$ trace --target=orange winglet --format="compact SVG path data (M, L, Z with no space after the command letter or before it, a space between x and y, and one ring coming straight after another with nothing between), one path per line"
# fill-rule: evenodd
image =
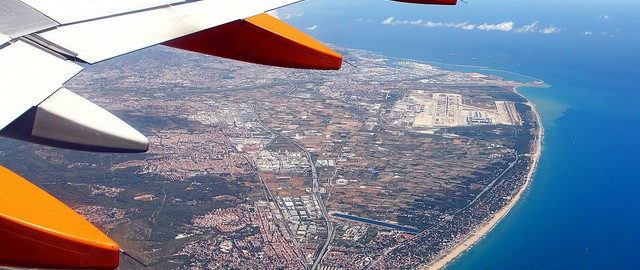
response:
M412 3L421 4L425 4L444 5L455 5L457 4L457 0L393 0L392 1L401 2Z
M49 194L18 175L0 165L0 265L16 267L95 269L114 269L118 267L119 261L119 246L102 232L74 211Z
M263 12L259 15L212 28L173 40L163 43L165 45L191 51L237 60L267 65L293 68L331 70L341 69L342 61L342 56L297 29Z

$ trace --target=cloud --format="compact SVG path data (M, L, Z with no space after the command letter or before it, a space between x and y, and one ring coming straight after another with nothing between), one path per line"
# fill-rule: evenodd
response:
M279 10L273 10L269 11L266 13L276 18L280 19L280 15L278 11Z
M581 35L588 36L602 36L610 38L613 38L617 37L616 33L606 32L607 31L595 32L595 33L591 31L584 31L586 32L582 32Z
M446 23L445 25L446 27L463 29L466 30L472 30L476 28L477 27L473 24L469 24L468 22L465 22L461 23Z
M285 20L297 17L300 17L304 15L303 11L301 9L291 8L283 8L285 9L280 9L268 11L267 14L271 15L272 16L281 20Z
M560 32L564 30L563 29L551 26L545 28L541 30L540 29L540 33L545 34L555 34Z
M362 22L371 23L374 21L371 19L366 19L366 20L363 18L359 18L354 21L358 22Z
M383 21L382 20L382 24L391 25L395 25L393 24L394 18L395 17L389 17L389 18Z
M429 21L425 23L423 23L420 21L413 21L415 22L411 22L411 24L416 25L421 25L432 28L442 27L446 24L443 23L441 23L433 22Z
M615 33L605 32L607 31L602 31L600 34L600 35L608 37L616 37L616 34Z
M609 20L610 18L610 16L606 14L602 15L599 16L600 19Z
M536 21L528 25L523 26L514 30L515 32L520 33L531 33L536 31L536 27L539 22L540 21Z
M318 25L314 25L310 27L305 28L308 30L312 31L317 29L318 27Z
M475 25L471 24L467 22L457 23L450 23L436 22L420 20L397 20L396 21L394 17L390 17L380 23L390 25L413 25L426 27L431 28L438 28L442 27L463 29L467 30L471 30L475 29Z
M495 24L489 24L485 23L481 25L477 26L477 29L487 31L506 31L504 32L512 31L514 26L514 22L501 22L503 23Z
M465 30L499 31L505 32L526 33L532 33L553 34L561 32L565 29L551 26L538 30L538 25L541 21L536 21L518 28L515 27L515 22L511 21L507 21L495 24L485 23L478 25L467 22L461 22L457 23L451 22L439 22L425 21L420 19L416 20L396 20L395 17L389 17L381 22L382 24L395 26L398 25L413 25L431 28L455 28Z

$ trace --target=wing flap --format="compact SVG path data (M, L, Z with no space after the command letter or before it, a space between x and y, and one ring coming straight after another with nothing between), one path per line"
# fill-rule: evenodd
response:
M180 37L243 18L249 17L283 6L296 2L298 0L277 0L267 1L261 0L209 1L205 0L129 14L63 26L40 34L40 36L52 42L78 54L78 58L89 63L94 63Z
M57 90L67 81L81 71L82 67L71 62L52 55L22 41L17 41L0 50L0 94L0 108L2 108L2 114L0 114L0 129L2 129L32 107L40 103Z

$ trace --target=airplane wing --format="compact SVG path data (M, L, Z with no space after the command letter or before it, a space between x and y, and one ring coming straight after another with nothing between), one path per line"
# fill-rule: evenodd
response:
M0 90L0 127L2 136L53 146L91 151L122 152L145 152L149 146L147 138L107 112L67 90L61 89L62 84L82 70L80 63L92 64L143 48L166 42L171 46L253 62L293 67L335 69L340 67L341 57L324 46L310 39L264 12L293 3L299 0L204 0L200 1L154 0L135 1L119 0L2 0L0 32L3 42L0 52Z
M265 13L302 0L11 0L0 0L0 136L57 147L89 151L116 152L147 152L149 141L144 135L102 108L61 86L81 71L83 64L92 64L151 46L159 44L211 55L260 64L293 68L318 69L340 69L342 62L342 56L298 30ZM0 167L0 265L24 267L67 268L114 268L118 266L119 249L116 243L54 198L7 169ZM426 4L455 4L457 0L396 0L402 2Z

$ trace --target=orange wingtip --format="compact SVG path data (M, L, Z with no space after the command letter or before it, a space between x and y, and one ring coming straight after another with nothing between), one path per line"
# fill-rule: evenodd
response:
M163 43L165 45L191 51L237 60L267 65L293 68L331 70L340 69L343 57L326 46L291 26L263 12L259 15L212 28L180 38Z
M444 5L455 5L457 4L457 0L393 0L391 1L402 2L410 3L423 4Z
M89 222L54 197L6 168L0 166L0 222L0 265L17 267L95 269L116 269L119 264L119 248L117 244Z

